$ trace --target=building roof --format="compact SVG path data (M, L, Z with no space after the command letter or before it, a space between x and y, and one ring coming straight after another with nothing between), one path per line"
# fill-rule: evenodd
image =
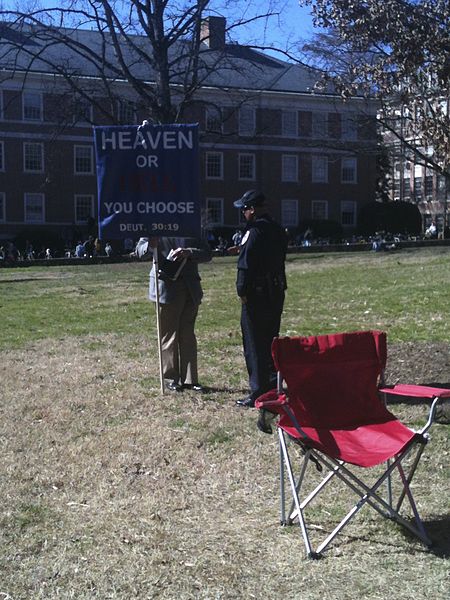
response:
M42 27L8 23L3 22L0 26L0 65L3 70L27 71L44 74L64 73L76 77L97 77L103 72L109 79L125 79L114 51L111 35L80 28L75 29ZM306 93L311 91L321 75L312 68L280 60L250 47L237 44L225 44L220 48L211 48L205 43L201 43L199 78L203 87L242 89L259 91L270 90L279 92ZM131 76L139 80L151 83L155 78L151 48L148 38L141 36L130 36L128 43L124 37L121 49ZM169 58L171 65L171 84L182 84L190 65L189 42L181 40L171 46Z

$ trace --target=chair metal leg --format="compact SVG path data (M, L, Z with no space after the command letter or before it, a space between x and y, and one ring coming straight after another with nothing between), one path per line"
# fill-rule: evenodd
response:
M312 549L307 530L306 525L296 489L296 485L289 456L286 445L286 442L283 431L279 428L279 438L285 466L290 483L293 496L298 515L299 523L307 553L307 556L314 557L315 554Z
M283 478L283 501L282 516L284 524L290 524L297 517L300 526L308 556L314 558L318 558L326 548L359 511L365 504L369 505L385 518L391 518L404 527L429 546L432 542L427 535L419 514L410 488L410 484L423 450L423 445L419 450L407 477L400 462L415 448L413 443L403 454L390 461L386 470L371 486L367 485L346 467L345 463L325 456L310 448L306 450L298 478L296 482L288 451L284 432L279 428L280 453L282 463L280 467ZM313 551L309 537L307 525L303 511L308 505L334 477L338 478L360 497L358 501L324 540ZM301 499L301 491L306 468L310 460L310 454L330 471L315 488L305 497ZM402 484L401 498L397 505L397 509L393 508L391 485L389 481L394 470L398 470ZM286 521L284 482L284 468L286 468L292 492L293 499L289 513ZM414 515L415 526L400 515L399 510L406 495ZM387 502L378 493L380 486L387 481L389 492Z

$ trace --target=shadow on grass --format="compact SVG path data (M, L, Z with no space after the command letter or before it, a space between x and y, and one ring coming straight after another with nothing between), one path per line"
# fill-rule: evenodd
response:
M203 386L203 393L222 393L231 394L244 395L248 394L248 389L241 388L221 387L207 386Z
M450 516L447 515L433 520L423 521L426 533L432 541L432 545L429 547L425 546L418 538L402 526L398 525L398 531L402 534L409 540L417 544L415 552L423 552L432 554L438 558L446 559L450 557ZM398 550L399 547L393 538L385 537L381 538L374 534L370 539L370 543L372 547L377 546L380 551L386 550L387 551ZM350 546L356 542L368 542L367 534L361 535L347 533L337 538L334 544L337 547ZM407 551L411 553L415 553L412 549ZM331 533L331 530L326 532Z
M429 521L425 521L424 524L426 530L433 543L429 550L431 553L440 558L450 558L450 516L448 515L437 519ZM445 493L444 489L442 493Z

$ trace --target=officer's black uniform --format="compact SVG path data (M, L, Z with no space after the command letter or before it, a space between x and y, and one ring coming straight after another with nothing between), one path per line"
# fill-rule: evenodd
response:
M236 287L238 295L246 298L246 302L242 304L241 323L245 359L249 376L250 396L237 404L244 406L253 406L256 398L276 385L276 375L271 354L271 345L273 338L279 335L280 324L286 287L285 264L287 245L287 238L283 229L267 213L248 223L241 243L239 256ZM241 200L234 203L239 207L239 202L245 207ZM264 202L264 197L261 193L262 202Z

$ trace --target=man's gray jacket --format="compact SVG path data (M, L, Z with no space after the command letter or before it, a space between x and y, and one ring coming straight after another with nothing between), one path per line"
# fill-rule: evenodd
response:
M158 248L158 260L160 264L168 255L170 250L174 250L180 247L189 249L191 254L176 281L166 280L158 278L159 288L159 302L162 304L167 304L173 301L180 289L187 288L194 304L200 304L203 296L203 291L201 285L201 279L198 270L198 263L211 261L212 253L207 243L195 238L177 238L169 237L159 239ZM148 239L141 238L136 247L136 255L141 258L145 256L152 257L151 250L148 244ZM156 302L155 269L153 264L150 274L149 297L152 301Z

